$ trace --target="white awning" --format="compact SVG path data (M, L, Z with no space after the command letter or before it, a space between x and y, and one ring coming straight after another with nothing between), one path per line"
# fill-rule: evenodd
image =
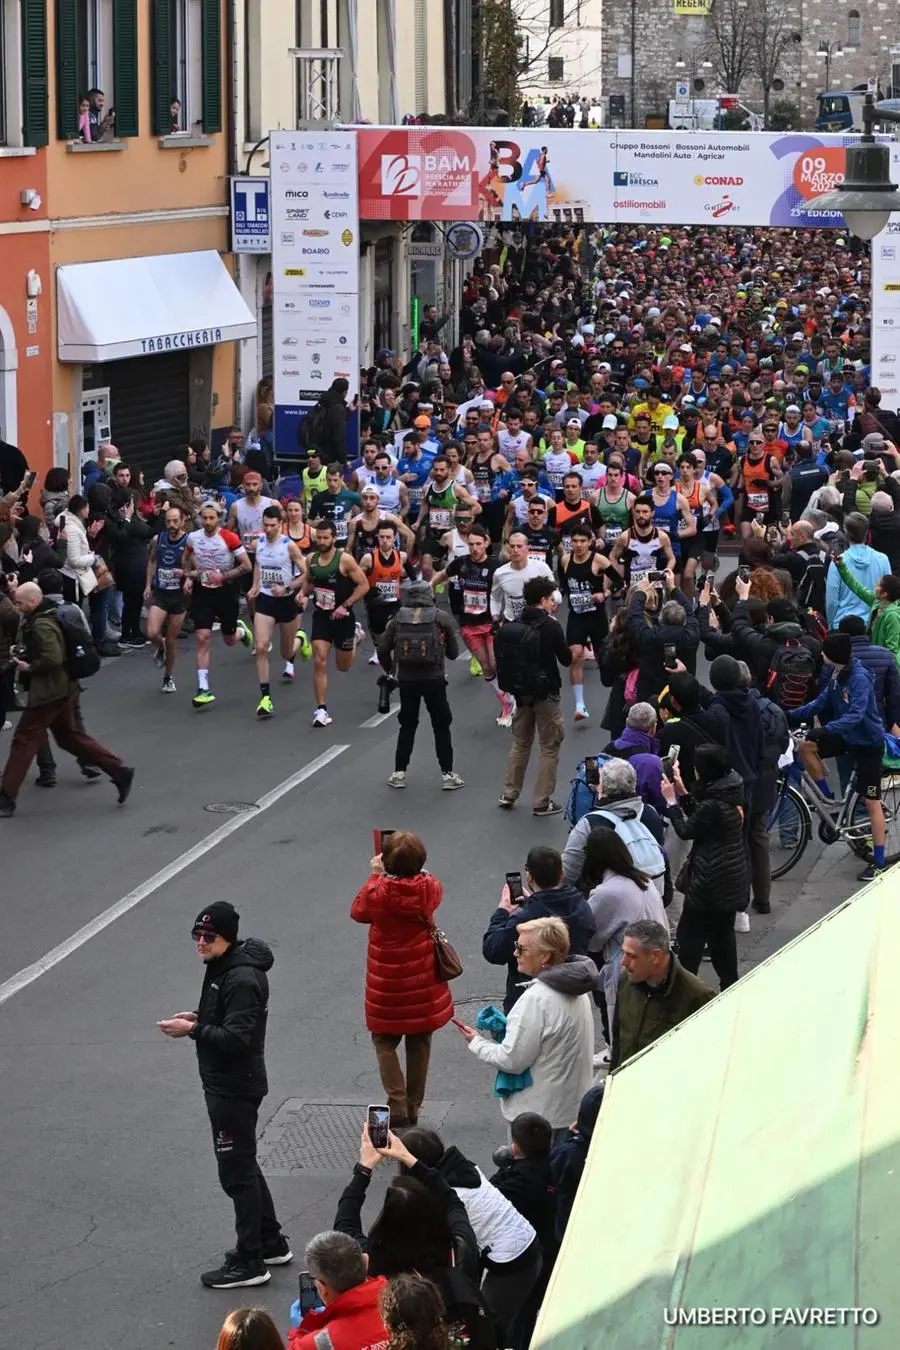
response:
M216 250L124 258L57 267L58 351L60 361L91 363L193 348L257 336L257 323Z

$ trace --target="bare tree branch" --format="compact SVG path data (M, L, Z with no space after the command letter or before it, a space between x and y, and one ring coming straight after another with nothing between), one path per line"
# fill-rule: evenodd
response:
M753 46L750 8L746 0L715 0L709 19L710 33L704 55L713 62L714 75L718 85L725 93L738 94L743 81L753 72Z
M774 82L779 77L787 54L798 40L793 25L793 16L787 0L748 0L747 6L749 18L753 73L762 85L764 121L768 125L769 105Z

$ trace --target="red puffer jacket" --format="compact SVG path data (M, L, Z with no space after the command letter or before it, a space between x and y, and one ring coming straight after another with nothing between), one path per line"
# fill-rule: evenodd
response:
M372 1033L411 1034L433 1031L448 1023L454 1010L448 983L437 979L433 940L423 920L431 920L442 900L442 885L434 876L421 872L412 877L402 878L373 874L362 887L352 905L351 916L355 921L371 925L368 944L365 1006L367 1027Z

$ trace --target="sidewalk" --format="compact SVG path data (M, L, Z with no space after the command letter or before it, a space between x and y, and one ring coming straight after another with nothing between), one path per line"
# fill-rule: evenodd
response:
M760 916L750 911L751 933L738 938L741 973L745 973L778 951L851 896L861 887L856 878L864 863L843 845L824 846L816 840L806 855L815 847L818 851L803 880L803 865L772 885L772 915Z

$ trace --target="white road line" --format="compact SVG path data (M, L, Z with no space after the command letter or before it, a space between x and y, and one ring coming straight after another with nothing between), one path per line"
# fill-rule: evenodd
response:
M0 985L0 1006L52 969L136 906L246 825L258 819L261 814L302 783L313 776L351 747L347 744L336 744L259 798L255 805L258 809L235 816L172 861L31 965L22 969Z
M361 728L369 729L376 728L381 725L399 712L399 703L395 703L391 708L389 712L382 714L376 714L360 724Z

